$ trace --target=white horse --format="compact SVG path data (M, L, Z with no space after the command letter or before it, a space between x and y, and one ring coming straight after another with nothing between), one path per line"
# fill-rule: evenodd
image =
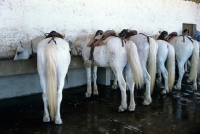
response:
M174 88L178 90L181 90L181 84L183 76L185 72L184 65L186 63L190 56L192 56L191 60L191 64L190 75L188 81L189 82L193 82L193 85L190 87L194 90L197 90L197 85L196 81L197 77L198 64L199 58L199 45L197 41L189 38L190 37L182 36L176 36L169 40L169 43L173 46L175 50L175 54L178 65L179 73L179 77L177 82ZM167 32L165 31L160 34Z
M30 54L37 53L37 49L38 43L44 39L46 37L44 36L39 36L31 40L27 41L24 43L23 44L20 40L20 43L17 47L16 54L15 52L14 60L18 60L27 59L32 55Z
M199 57L198 67L197 78L199 86L200 84L200 59Z
M165 86L161 93L164 94L171 92L172 89L174 85L175 75L175 51L172 45L171 46L168 42L161 40L157 40L158 45L157 60L158 76L157 82L160 83L162 82L162 78L161 73L162 73L164 80ZM167 60L167 68L166 70L165 63Z
M125 67L125 72L128 79L127 84L129 88L130 92L130 103L128 109L133 112L135 108L134 93L134 85L141 87L143 84L142 68L141 67L137 51L137 49L134 43L130 41L125 42L123 41L124 46L122 46L122 42L120 38L116 37L113 38L109 39L106 44L96 47L95 47L93 55L94 61L93 66L94 64L94 72L93 76L94 80L94 94L98 94L98 91L96 83L97 75L96 77L97 66L100 67L111 67L112 70L118 82L121 92L121 104L119 107L119 112L124 111L127 107L126 85L126 83L123 76L123 70ZM72 54L77 55L82 55L84 62L86 63L89 58L90 54L90 47L87 47L87 43L91 40L94 35L94 34L87 35L83 34L79 36L78 36L72 44L71 48L72 52ZM87 66L87 64L85 64L85 66L87 74L87 88L86 97L90 97L92 92L91 87L91 66ZM151 101L151 96L148 97L150 98L145 98L144 102L149 102L150 99Z
M131 36L129 40L133 41L136 44L138 51L139 56L143 71L143 76L145 81L146 87L145 94L146 98L150 96L153 91L154 86L155 82L156 68L156 62L158 46L157 41L156 43L155 39L149 37L142 34L136 34L138 35ZM149 105L151 102L150 98L148 101L143 104Z
M45 39L40 42L39 42L37 50L37 67L40 78L41 88L42 86L43 92L43 96L42 94L44 105L44 112L43 121L45 122L49 122L51 117L51 121L55 121L55 124L62 124L62 121L60 115L60 105L62 98L62 92L64 85L64 80L67 73L68 69L71 59L69 51L70 50L69 45L66 41L60 38L55 37L53 41L51 37ZM49 107L49 111L48 112L48 105ZM50 115L49 117L49 112L50 111Z

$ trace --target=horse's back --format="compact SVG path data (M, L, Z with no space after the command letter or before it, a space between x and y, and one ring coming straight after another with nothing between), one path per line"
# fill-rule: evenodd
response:
M175 54L178 59L183 59L181 58L187 59L192 55L193 49L194 47L192 41L186 37L180 36L175 36L177 37L173 37L173 39L171 39L169 43L173 46L175 50Z
M56 55L57 61L56 59L57 63L57 66L61 68L62 64L64 65L62 66L68 66L70 62L71 59L69 51L70 51L69 44L64 40L60 38L54 38L55 42L54 41L48 42L52 39L51 38L47 38L39 42L37 50L38 61L39 65L45 65L45 47L49 44L58 46L57 47L57 51ZM56 44L54 43L56 42Z
M107 67L111 65L109 64L117 64L119 63L124 66L125 63L126 65L127 60L126 56L125 43L124 41L119 38L118 37L114 37L114 38L109 39L106 44L101 46L95 47L94 54L94 60L99 64L96 64L102 67ZM122 45L122 40L123 42L123 44Z
M167 42L162 40L157 40L158 46L157 56L158 60L163 60L164 62L167 58L168 54L168 45L171 45Z
M113 50L111 51L115 50L118 51L119 49L123 49L125 42L119 38L118 37L114 37L110 39L107 41L107 48Z
M130 40L134 42L136 44L140 60L140 62L146 64L148 59L149 51L150 48L149 43L147 37L148 39L148 37L141 34L136 34L138 35L131 36Z

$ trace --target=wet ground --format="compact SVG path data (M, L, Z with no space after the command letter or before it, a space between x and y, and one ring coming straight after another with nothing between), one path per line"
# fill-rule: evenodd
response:
M166 95L161 95L160 92L163 85L156 85L152 98L152 103L148 106L143 106L141 98L135 98L136 104L136 108L134 112L130 112L126 111L122 113L118 113L118 107L121 99L120 90L113 91L110 87L99 85L99 96L93 96L87 100L83 97L86 90L86 86L68 89L63 91L63 99L61 105L61 113L63 124L61 125L56 125L53 123L42 123L43 113L43 103L41 94L37 94L28 96L9 99L0 100L0 134L135 134L139 133L150 134L200 134L200 86L198 86L198 91L193 92L190 88L190 85L182 84L182 91L174 91L170 94ZM141 93L136 90L135 97ZM128 90L126 94L129 94Z

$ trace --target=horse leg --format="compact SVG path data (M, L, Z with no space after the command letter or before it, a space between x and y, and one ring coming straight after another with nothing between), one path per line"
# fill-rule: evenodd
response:
M96 95L98 95L98 89L96 81L97 77L97 66L94 66L93 69L93 78L94 84L93 89L94 87L93 92L93 94Z
M175 86L174 87L175 89L180 90L181 88L181 84L184 73L184 62L180 62L178 61L179 75L178 81L177 82Z
M118 87L117 83L117 79L114 75L114 81L112 87L112 89L117 89Z
M168 79L168 73L164 65L165 64L163 64L159 66L160 69L164 78L165 86L161 93L164 94L168 93L169 92Z
M197 78L197 76L196 74L194 81L193 80L193 85L191 86L192 90L196 91L197 89L197 80L196 82Z
M143 69L144 80L145 80L146 85L146 89L144 95L145 99L144 97L144 100L142 104L144 105L148 105L152 102L150 90L150 86L151 78L146 69Z
M90 97L92 92L91 83L91 67L86 67L87 79L87 92L85 93L85 97Z
M43 122L50 122L50 118L48 108L48 103L47 99L48 95L47 97L46 84L46 76L44 73L43 77L41 74L40 77L40 82L43 92L42 96L44 105L44 109Z
M135 84L133 80L132 79L130 66L128 64L127 67L125 69L126 82L129 90L130 90L130 101L129 108L128 106L129 111L134 111L135 109L136 103L135 105L134 94L134 86Z
M189 71L188 70L188 61L186 61L186 63L184 65L185 72Z
M59 72L58 79L58 83L57 98L57 108L55 118L55 124L62 124L62 120L60 114L60 106L62 99L62 92L64 85L65 75L66 77L66 73L60 73ZM65 74L64 76L63 74L64 74Z
M126 85L125 81L123 77L122 70L120 71L113 69L113 71L118 81L119 86L121 91L121 104L118 109L119 112L122 112L127 109L127 102L126 89Z
M156 81L158 83L162 83L162 80L161 71L158 67L158 77Z

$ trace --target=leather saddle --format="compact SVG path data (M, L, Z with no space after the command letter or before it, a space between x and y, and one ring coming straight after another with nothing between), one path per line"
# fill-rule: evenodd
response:
M169 42L173 37L178 36L177 32L174 32L170 33L166 39L167 42Z
M116 32L113 30L108 30L104 33L103 33L102 37L98 40L95 42L94 41L94 46L99 46L105 44L110 38L117 37Z
M51 31L50 33L43 34L47 37L44 38L51 38L49 37L53 38L47 43L49 43L53 40L55 43L56 45L56 41L54 39L55 37L63 39L65 37L59 33L55 31Z
M113 30L107 30L104 34L102 30L98 30L95 35L89 42L87 45L89 47L93 46L91 45L95 46L99 46L104 44L108 41L107 40L113 37L117 37L116 32Z
M44 38L50 38L48 37L56 38L54 37L62 38L63 40L64 36L59 33L55 31L51 31L50 33L43 34L47 37Z
M131 36L133 36L137 34L137 31L135 30L130 30L130 31L127 29L123 29L118 35L123 38L127 40L129 40Z

